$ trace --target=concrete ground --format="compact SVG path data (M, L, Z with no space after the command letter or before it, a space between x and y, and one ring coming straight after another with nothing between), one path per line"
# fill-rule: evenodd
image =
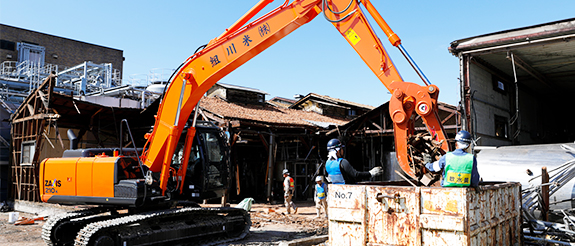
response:
M227 244L228 245L239 246L248 245L252 246L259 245L323 245L328 233L328 220L324 217L316 218L315 204L311 201L304 202L295 202L298 206L298 213L287 215L283 205L253 204L250 212L252 224L250 231L250 235L245 239ZM46 221L39 220L30 225L16 225L8 223L9 216L9 212L0 213L0 245L7 246L33 246L46 245L41 238L41 229ZM19 212L19 217L33 218L45 215L23 212ZM213 207L217 205L201 205ZM237 204L231 204L232 207Z

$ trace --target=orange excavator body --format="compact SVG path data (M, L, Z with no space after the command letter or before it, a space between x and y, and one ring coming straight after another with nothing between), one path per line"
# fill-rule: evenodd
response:
M437 114L437 102L439 91L437 86L429 84L424 80L425 85L420 85L403 80L381 42L369 23L360 4L364 6L385 34L392 45L403 50L399 37L391 29L368 0L355 1L345 0L296 0L291 3L287 1L277 8L249 23L247 23L272 0L262 0L221 35L211 41L201 50L189 57L173 75L161 101L152 133L146 136L147 142L141 155L128 162L129 157L119 156L106 156L70 158L52 158L44 160L41 165L40 175L42 183L41 196L43 201L48 201L57 196L96 197L103 198L96 203L109 204L114 196L114 185L132 176L157 182L162 196L167 196L167 186L169 179L186 180L187 158L177 171L172 166L174 151L191 114L204 94L217 82L222 78L284 37L321 14L332 23L336 29L348 42L380 81L392 94L389 111L394 125L395 143L398 162L403 171L412 177L417 178L408 151L408 137L414 133L413 123L415 114L420 115L428 130L444 151L449 151L447 137ZM185 150L190 151L196 129L191 126L185 139ZM118 175L128 170L139 170L129 175ZM61 185L55 188L54 180ZM182 193L181 186L179 191L169 191ZM154 173L153 177L147 173Z

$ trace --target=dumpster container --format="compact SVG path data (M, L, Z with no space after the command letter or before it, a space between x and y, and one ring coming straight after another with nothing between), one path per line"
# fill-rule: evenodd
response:
M482 191L478 192L471 188L414 187L405 182L380 182L355 185L329 185L328 193L329 231L329 245L477 245L522 245L520 208L521 204L521 184L516 182L490 182L481 184Z

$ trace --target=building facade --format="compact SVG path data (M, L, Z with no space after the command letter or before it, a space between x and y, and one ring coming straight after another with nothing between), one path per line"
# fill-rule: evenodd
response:
M114 69L122 71L124 58L122 50L97 45L75 40L11 26L0 24L0 64L7 61L16 62L32 61L41 65L50 64L61 67L60 71L66 67L71 67L86 61L90 61L97 64L106 63L112 63Z
M571 142L575 140L575 128L571 127L575 116L568 113L570 99L575 91L575 43L571 42L575 36L575 18L476 36L452 41L449 51L460 60L460 68L463 127L479 138L478 144L489 146L556 143Z

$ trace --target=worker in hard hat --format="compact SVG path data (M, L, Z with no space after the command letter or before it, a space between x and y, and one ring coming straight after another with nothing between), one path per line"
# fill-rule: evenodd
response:
M315 179L316 183L315 188L315 193L314 200L316 204L316 208L317 214L316 218L320 218L321 212L322 207L325 212L325 217L327 218L328 217L327 204L327 187L326 183L323 182L323 176L317 176Z
M456 150L452 152L448 152L435 162L431 162L431 158L428 154L424 154L423 157L427 169L432 172L439 172L443 170L443 178L440 184L444 187L478 187L480 176L477 169L477 161L474 155L465 151L469 148L472 141L471 135L469 132L462 130L456 134L455 141L456 139Z
M328 159L326 163L326 171L328 174L328 180L333 184L354 184L358 181L380 175L383 173L382 167L375 167L369 171L365 171L361 172L354 169L352 165L344 158L344 150L345 146L337 139L331 139L327 145L328 155Z
M282 172L284 179L283 185L284 187L284 197L287 214L291 214L291 208L295 209L294 210L294 214L297 213L297 206L293 203L292 198L295 189L294 186L294 182L293 178L289 176L289 170L285 168Z

